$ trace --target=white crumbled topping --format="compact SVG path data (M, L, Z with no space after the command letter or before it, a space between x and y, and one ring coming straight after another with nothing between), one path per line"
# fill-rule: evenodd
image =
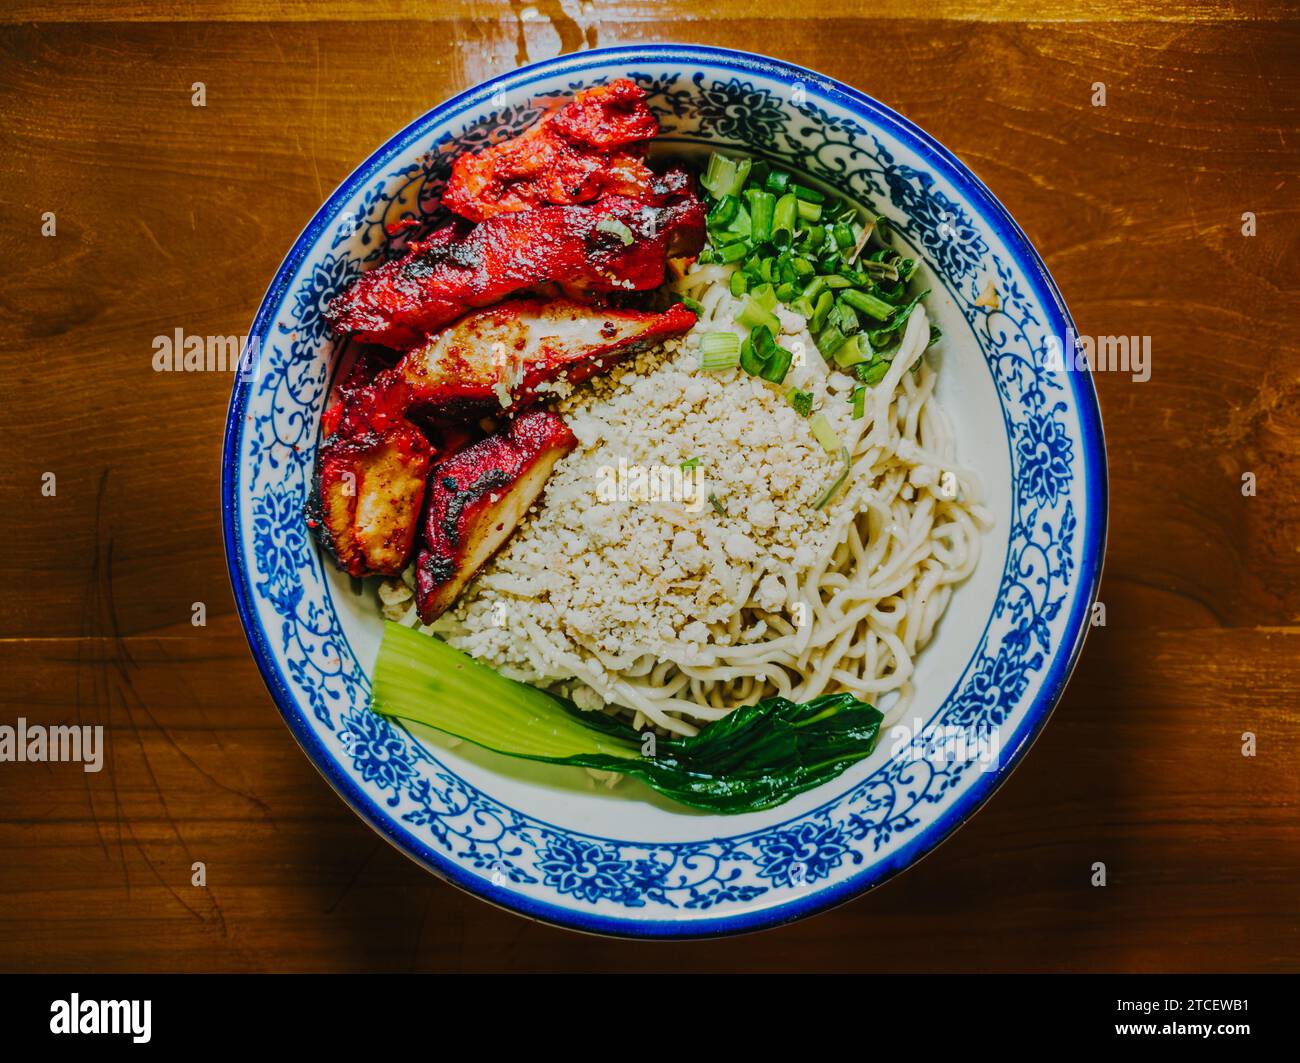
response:
M846 439L852 433L842 374L828 373L799 315L780 312L783 345L806 344L804 365L793 368L781 387L748 376L740 369L706 373L698 370L695 333L638 356L560 399L557 408L579 440L574 450L556 464L540 503L533 506L504 548L487 564L442 626L450 643L516 678L543 684L573 677L575 659L592 672L615 677L594 659L649 654L662 661L695 662L703 649L736 643L726 625L752 597L770 613L786 610L787 590L776 572L800 574L830 545L833 516L847 492L822 511L814 504L841 472L839 457L829 457L785 396L791 385L814 394L814 405ZM574 697L584 707L601 708L612 694L577 686ZM700 324L696 334L723 326Z

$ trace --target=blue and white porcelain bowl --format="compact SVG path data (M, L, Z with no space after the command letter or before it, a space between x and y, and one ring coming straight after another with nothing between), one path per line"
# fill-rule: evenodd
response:
M883 882L935 847L978 809L1026 752L1058 700L1083 643L1101 569L1106 519L1106 459L1095 393L1088 373L1060 371L1049 355L1072 327L1065 305L1033 246L988 189L947 150L910 122L852 88L785 62L720 48L666 45L596 50L550 60L494 78L436 107L381 146L330 197L294 244L264 298L250 335L251 363L236 382L226 428L222 486L227 556L238 608L256 660L285 720L310 758L360 817L422 866L488 901L555 924L601 933L655 937L713 935L769 927L826 909ZM924 260L932 293L927 305L943 330L939 395L955 424L960 461L980 472L995 520L976 573L960 588L918 667L913 716L934 733L984 734L990 739L978 758L886 736L873 756L832 782L767 812L730 817L703 814L667 804L637 785L595 789L582 772L503 758L387 722L368 711L369 679L382 627L373 592L359 594L318 552L301 518L334 360L322 311L333 295L384 254L385 226L436 201L453 155L529 126L547 101L617 77L631 77L645 87L669 145L723 147L759 153L832 184L887 215L907 255Z

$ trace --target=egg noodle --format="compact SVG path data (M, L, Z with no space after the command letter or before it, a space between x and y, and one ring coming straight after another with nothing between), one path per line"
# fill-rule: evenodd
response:
M622 714L636 727L687 735L736 708L776 694L799 702L844 690L899 719L909 707L917 654L929 643L954 591L978 564L981 536L991 525L975 474L958 463L952 425L935 398L936 370L925 355L931 332L923 305L916 305L885 378L867 389L857 419L850 396L858 382L820 357L801 315L780 307L781 343L797 355L785 387L778 387L736 369L705 373L697 366L699 335L720 331L747 332L734 322L741 305L728 289L731 266L698 265L674 286L702 307L694 330L577 388L557 387L557 408L578 436L578 446L557 464L543 496L451 612L426 629L508 675L565 693L583 708ZM674 498L608 490L610 473L648 467L685 470L696 493ZM379 588L384 614L418 628L409 573ZM819 442L789 399L789 386L807 392L836 435L834 448Z

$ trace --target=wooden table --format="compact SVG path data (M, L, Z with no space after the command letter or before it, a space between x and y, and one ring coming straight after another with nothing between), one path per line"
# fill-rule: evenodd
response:
M1300 672L1300 222L1295 211L1300 157L1300 24L1260 1L1189 5L943 0L919 20L905 2L821 0L802 18L756 17L748 0L472 2L192 0L176 3L10 0L0 18L0 191L6 276L0 289L3 593L0 604L1 721L102 723L110 732L107 768L93 776L66 765L0 764L0 968L24 970L1300 970ZM974 167L1042 250L1084 333L1153 336L1152 378L1099 377L1111 467L1111 533L1102 595L1107 626L1094 630L1067 694L1033 753L980 815L930 858L869 896L791 928L719 942L636 944L578 936L503 913L431 878L355 819L299 751L262 685L234 614L220 542L217 462L231 379L218 373L154 373L152 338L163 333L242 334L283 253L326 194L383 139L446 95L513 66L582 47L678 39L766 51L842 78L911 117ZM207 888L191 886L192 862L206 864ZM1090 885L1095 861L1110 870L1106 888ZM1241 755L1244 731L1257 735L1257 756ZM202 81L207 107L191 106L192 84ZM205 603L207 626L191 625L195 602ZM1093 106L1094 82L1106 83L1106 106ZM1255 214L1257 235L1243 236L1243 213Z

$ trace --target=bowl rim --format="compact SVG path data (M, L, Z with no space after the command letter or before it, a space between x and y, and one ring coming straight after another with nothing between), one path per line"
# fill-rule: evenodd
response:
M879 886L935 850L977 812L1014 771L1051 716L1080 657L1101 577L1108 526L1107 460L1101 415L1091 371L1068 373L1079 425L1085 483L1077 593L1063 636L996 771L981 772L948 809L883 860L802 897L752 911L690 921L616 917L482 888L482 881L399 824L356 784L317 736L281 679L255 608L238 539L239 516L236 489L240 436L253 380L235 375L223 439L221 490L223 536L227 570L241 625L262 678L295 740L328 783L365 823L421 867L496 907L568 929L618 937L676 939L724 936L772 928L831 909ZM686 43L659 43L599 48L546 59L493 76L423 112L370 153L317 209L283 258L262 299L249 332L249 348L258 352L288 287L325 228L332 224L339 208L434 123L450 119L489 98L502 83L527 84L539 78L617 64L669 59L815 84L821 94L895 136L939 169L997 235L1024 274L1055 335L1064 335L1074 321L1041 256L1011 214L968 166L929 134L890 107L832 77L786 60L742 50Z

